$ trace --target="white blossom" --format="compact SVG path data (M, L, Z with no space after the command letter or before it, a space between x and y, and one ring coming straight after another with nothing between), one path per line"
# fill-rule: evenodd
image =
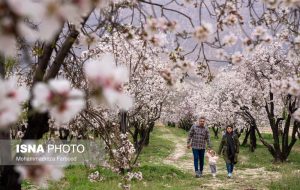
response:
M230 14L224 19L224 23L229 26L233 26L237 24L238 22L238 17L234 14Z
M295 48L297 49L300 49L300 35L298 36L294 39Z
M164 46L167 42L166 35L162 33L157 33L159 34L155 34L148 39L154 46L158 46L160 47Z
M94 33L90 33L92 34L86 34L88 35L82 34L81 34L79 38L80 44L81 44L90 48L94 48L98 42L99 37Z
M65 80L58 80L52 79L54 80L50 80L48 84L42 83L38 83L34 86L33 91L33 96L32 104L35 109L41 112L49 111L50 115L54 118L57 123L61 124L69 122L76 115L85 107L84 94L83 92L77 89L72 89L69 81Z
M228 56L227 52L223 49L218 49L216 52L216 57L219 59L227 59L228 57Z
M300 108L298 108L293 114L293 116L296 120L300 121Z
M195 28L195 31L193 32L194 38L198 40L199 42L203 42L207 40L211 36L213 32L213 28L211 24L209 23L203 23L203 24Z
M118 106L122 109L128 110L132 106L133 102L132 98L124 93L122 88L123 84L127 82L129 77L127 68L123 66L116 66L115 60L111 54L105 54L99 59L91 59L84 65L84 69L85 75L89 83L92 90L94 91L93 98L97 102L101 101L103 95L110 106Z
M263 26L257 26L254 30L252 34L253 37L261 38L264 37L267 31Z
M145 25L144 24L145 33L146 31L147 35L151 35L157 33L159 29L159 23L157 19L153 18L148 18Z
M231 34L224 36L223 40L223 44L228 46L232 46L235 45L238 39L237 36L232 33Z
M262 1L268 5L268 6L272 8L276 8L280 2L282 0L264 0Z
M243 58L243 57L242 53L238 51L239 52L235 52L231 57L231 59L232 63L236 64L241 62Z
M1 80L0 78L0 128L5 127L17 121L21 113L21 108L20 104L28 99L29 95L28 90L24 87L18 87L16 81L16 79L12 78L8 80Z
M90 173L88 177L89 181L91 182L95 182L102 181L104 178L101 176L100 175L99 171L95 171L95 172Z
M52 165L22 165L18 166L15 166L15 170L20 173L20 180L26 179L31 181L35 184L41 187L46 188L47 188L48 184L47 185L49 179L57 181L63 177L63 171L61 167L59 167Z
M283 4L288 7L295 7L300 6L300 0L282 0Z

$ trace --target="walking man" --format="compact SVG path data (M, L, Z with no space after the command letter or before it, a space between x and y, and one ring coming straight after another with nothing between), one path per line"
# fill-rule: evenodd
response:
M198 122L199 123L192 126L189 132L187 143L187 148L192 148L193 155L194 159L194 166L196 175L196 179L197 178L201 177L203 173L204 161L204 157L205 153L206 145L208 145L208 148L211 149L210 135L207 127L205 127L205 123L206 119L203 116L199 118ZM199 168L199 160L200 162L200 171Z

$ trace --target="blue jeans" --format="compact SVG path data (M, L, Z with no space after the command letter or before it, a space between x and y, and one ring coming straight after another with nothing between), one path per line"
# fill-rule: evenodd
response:
M227 172L229 173L233 173L234 165L233 163L226 163Z
M199 168L198 160L199 162L200 160L200 171L202 174L204 163L204 161L205 149L194 149L193 147L192 152L193 150L194 164L195 172L198 172L199 171L198 167Z

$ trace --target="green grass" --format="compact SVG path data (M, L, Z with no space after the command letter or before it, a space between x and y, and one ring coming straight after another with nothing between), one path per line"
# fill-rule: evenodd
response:
M190 173L186 173L172 166L166 165L162 165L161 161L169 155L174 150L175 146L171 141L161 137L161 134L164 132L162 128L158 127L153 131L150 141L150 145L144 148L140 157L141 166L137 169L143 173L143 181L133 181L132 186L133 190L147 189L148 190L166 189L179 190L192 189L200 186L202 181L195 181L193 177ZM101 175L105 177L105 180L101 182L92 183L88 181L87 176L89 174L88 170L83 166L70 166L65 171L65 178L59 182L50 184L50 190L62 189L67 190L105 190L118 189L118 184L121 180L120 176L108 170L101 168L97 168ZM173 130L179 135L184 136L186 132L176 129Z
M187 131L179 129L180 128L170 127L165 127L173 133L173 134L179 137L187 137L188 133ZM159 131L159 129L161 127L157 127Z
M132 190L149 189L167 189L182 190L193 187L197 187L201 182L194 180L193 175L185 173L171 166L161 165L143 165L138 169L143 173L144 179L141 181L133 181L132 186ZM104 181L92 183L87 180L87 171L84 167L78 166L74 166L66 169L65 175L66 177L58 183L51 182L49 190L55 190L59 189L70 190L105 190L118 189L118 184L121 180L119 176L107 170L99 168L98 171L105 177Z
M289 156L288 161L284 163L273 163L273 158L265 146L257 138L257 149L252 153L249 152L249 146L241 146L240 151L240 156L247 159L245 160L241 159L238 165L239 169L253 168L264 167L268 171L273 171L278 172L283 176L276 180L271 181L267 186L270 190L296 190L300 189L299 185L300 175L300 144L299 140L294 146L292 151ZM272 143L272 134L262 134L264 138L270 143ZM244 138L243 134L240 138L241 143Z
M269 184L269 188L273 190L299 190L299 185L300 173L295 174L285 173L284 174L281 180L273 182L271 182L270 186Z
M166 133L170 132L179 138L186 138L188 133L181 129L169 127L155 127L151 135L149 146L144 148L139 159L140 167L135 169L143 173L143 181L133 181L132 186L132 190L154 190L167 189L178 190L206 188L204 183L212 179L209 175L205 175L204 179L196 180L191 173L185 172L173 166L163 164L163 160L175 149L175 144L170 140L162 136ZM248 146L240 146L240 160L236 167L240 170L246 170L250 168L260 168L264 167L267 171L280 173L282 178L269 181L265 180L263 176L255 182L246 180L240 182L239 187L243 189L255 188L260 189L264 188L288 190L299 189L300 169L300 142L298 141L289 157L289 161L282 164L272 164L272 157L268 151L258 140L258 146L254 153L250 153ZM83 166L70 166L65 169L65 177L58 182L50 182L49 189L52 190L60 189L65 190L104 190L119 189L118 184L121 180L120 176L107 169L101 168L96 168L105 179L103 181L93 183L89 181L87 177L89 173L96 170L89 170ZM214 150L218 150L220 139L215 139L211 131L211 138ZM225 170L223 161L222 159L218 164L219 170ZM29 189L31 183L23 182L23 189ZM223 181L227 180L225 175L219 175L218 179ZM271 135L263 134L265 138L271 142L272 138ZM184 156L179 160L187 160L192 158ZM244 136L242 135L239 140L242 142Z
M145 147L142 151L141 156L140 154L139 161L142 163L146 163L159 162L165 158L174 150L175 146L175 144L171 141L167 139L161 137L163 131L161 127L156 127L154 131L151 133L149 146Z
M273 162L273 158L265 146L257 139L257 148L254 153L249 152L249 147L248 145L240 147L240 155L242 156L246 156L247 160L245 163L242 159L241 162L243 162L239 164L240 167L251 168L259 166L262 166L271 171L279 170L273 168L283 168L283 169L287 167L290 168L299 168L300 166L300 151L295 151L295 149L300 148L300 142L298 141L294 146L292 151L289 156L289 161L285 163L279 164L274 164ZM272 142L272 136L269 134L263 134L263 136L267 141ZM242 142L245 136L241 135L240 140L240 142Z
M90 183L87 177L89 173L89 170L83 166L78 165L80 166L72 166L68 167L65 171L65 178L60 181L59 183L51 182L49 190L54 190L61 189L72 190L95 189L99 188L99 186L103 187L107 189L111 187L111 188L115 189L119 188L116 186L118 185L117 181L119 178L119 176L108 169L100 168L97 169L103 177L104 175L105 177L105 183L98 182L96 183Z

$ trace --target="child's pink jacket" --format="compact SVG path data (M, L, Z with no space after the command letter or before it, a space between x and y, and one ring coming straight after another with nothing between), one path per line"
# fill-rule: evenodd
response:
M209 164L212 165L216 165L217 161L219 158L219 157L215 155L215 156L210 155L212 154L206 153L206 155L208 158Z

